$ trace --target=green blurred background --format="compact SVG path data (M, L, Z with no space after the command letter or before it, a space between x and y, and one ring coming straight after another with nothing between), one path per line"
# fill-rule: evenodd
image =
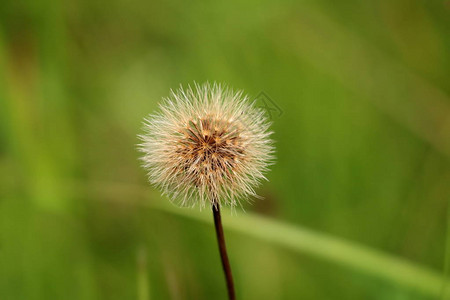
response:
M446 245L447 209L450 191L450 1L401 0L397 1L252 1L200 1L88 0L66 1L36 0L2 0L0 6L0 299L226 299L226 293L213 229L210 212L173 208L148 183L139 163L136 147L143 117L155 110L160 99L181 84L209 81L225 82L255 98L263 92L283 111L272 115L278 159L259 193L266 199L245 207L248 212L225 218L225 231L239 299L450 299L443 283L450 254ZM311 235L308 241L296 238L305 230ZM269 231L275 238L264 238Z

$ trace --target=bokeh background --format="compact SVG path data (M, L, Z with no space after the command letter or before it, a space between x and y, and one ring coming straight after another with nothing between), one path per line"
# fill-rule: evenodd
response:
M209 81L223 82L243 90L267 108L272 120L278 160L259 192L265 199L246 206L246 212L232 216L225 210L225 231L239 299L450 299L444 283L447 260L447 215L450 192L450 2L444 1L401 0L397 1L252 1L196 1L92 0L58 1L44 0L22 1L2 0L0 6L0 299L69 299L227 299L210 212L173 208L148 184L136 150L143 117L155 110L160 100L180 84Z

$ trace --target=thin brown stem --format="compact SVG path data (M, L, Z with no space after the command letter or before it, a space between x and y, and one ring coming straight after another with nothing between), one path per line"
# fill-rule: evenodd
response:
M220 208L218 204L212 205L212 207L216 234L221 258L223 270L225 275L228 293L229 299L231 300L235 300L235 293L233 280L232 273L227 253L223 229L221 219Z

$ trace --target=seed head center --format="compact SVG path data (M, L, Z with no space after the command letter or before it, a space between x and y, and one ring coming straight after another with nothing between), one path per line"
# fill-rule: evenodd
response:
M216 172L227 173L235 167L238 156L242 157L244 153L242 144L242 140L238 126L232 124L228 121L208 117L197 120L190 120L187 125L182 131L183 137L180 142L179 152L182 156L183 166L184 169L193 170L205 175L209 172Z

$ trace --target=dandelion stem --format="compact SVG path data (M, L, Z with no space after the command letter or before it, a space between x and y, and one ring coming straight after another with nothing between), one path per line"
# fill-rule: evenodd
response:
M224 235L221 218L220 209L219 205L217 203L212 205L214 220L216 234L221 258L223 270L225 275L228 293L229 299L231 300L235 300L235 293L233 280L232 273L228 257L227 252Z

